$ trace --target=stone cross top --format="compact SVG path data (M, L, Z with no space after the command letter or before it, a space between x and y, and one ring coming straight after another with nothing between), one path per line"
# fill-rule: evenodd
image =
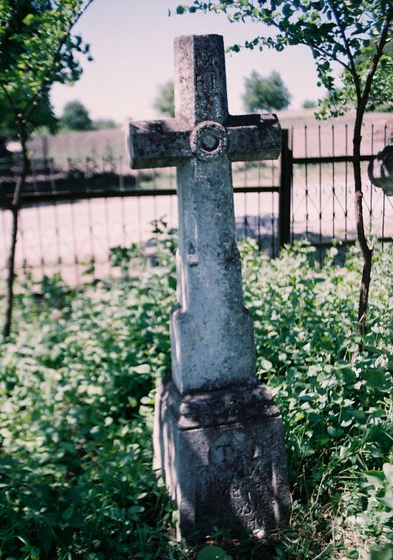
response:
M256 381L252 320L243 303L240 257L236 244L231 162L278 157L280 150L280 128L275 116L244 115L235 117L228 114L223 41L219 35L179 37L175 43L175 119L130 123L129 144L132 168L140 168L175 165L177 169L179 215L179 248L177 260L177 303L171 315L172 380L165 380L157 392L154 433L154 467L164 476L167 487L178 506L180 533L185 537L210 533L215 525L237 533L245 529L263 533L288 521L290 505L282 422L268 389Z
M255 359L251 318L243 305L240 259L235 240L234 208L231 169L231 161L278 158L281 141L280 128L275 115L252 115L232 116L228 113L223 39L217 35L178 37L175 42L175 100L176 118L172 120L131 122L129 142L132 168L167 166L177 166L179 212L178 303L171 320L172 354L172 378L180 393L255 383Z

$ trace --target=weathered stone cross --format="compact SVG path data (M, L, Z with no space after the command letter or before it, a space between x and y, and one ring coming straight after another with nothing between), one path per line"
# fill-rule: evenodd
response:
M157 398L155 437L156 465L164 475L168 486L179 507L180 531L186 536L211 529L214 524L225 525L237 531L240 527L265 530L287 522L289 502L281 419L266 388L257 384L252 319L243 303L240 257L236 244L231 161L278 158L281 141L280 127L274 115L247 115L234 117L228 114L223 40L220 35L179 37L175 42L175 96L176 118L171 120L130 123L129 148L132 168L177 166L179 212L178 291L178 302L171 317L172 381L164 384Z

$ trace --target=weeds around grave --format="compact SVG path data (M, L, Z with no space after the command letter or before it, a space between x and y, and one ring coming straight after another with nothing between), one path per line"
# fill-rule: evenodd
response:
M267 543L253 538L233 540L220 529L196 549L175 541L173 529L174 509L151 469L151 428L155 379L170 370L167 313L175 299L174 239L161 224L157 224L156 267L150 268L136 249L114 252L115 264L123 268L120 279L86 286L81 290L70 290L59 278L45 279L39 287L43 298L35 298L26 291L18 296L15 335L0 348L0 557L9 560L70 560L181 559L286 560L392 560L393 526L392 452L393 432L392 379L393 363L393 287L391 281L393 253L388 247L376 254L369 319L362 352L358 354L355 308L360 260L357 252L349 252L344 266L333 266L334 250L321 270L313 262L309 245L286 249L278 260L268 260L250 242L242 246L246 305L254 315L259 377L271 387L284 419L294 504L291 528L272 535Z

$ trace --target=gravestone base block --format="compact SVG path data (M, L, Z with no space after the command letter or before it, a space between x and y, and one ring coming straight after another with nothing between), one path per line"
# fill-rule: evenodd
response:
M171 380L162 385L157 394L154 434L154 467L164 478L168 489L178 508L179 514L179 528L181 537L191 539L210 534L215 526L228 531L234 536L250 531L262 537L271 530L288 524L291 505L287 469L282 420L269 392L262 384L181 395Z

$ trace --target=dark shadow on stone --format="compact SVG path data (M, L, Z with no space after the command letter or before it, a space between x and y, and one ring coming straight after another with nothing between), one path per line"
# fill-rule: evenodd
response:
M157 397L155 427L155 469L163 475L171 496L179 507L179 527L181 536L192 542L212 533L217 528L225 529L232 536L243 536L251 531L265 534L278 527L284 527L288 524L291 502L288 483L282 420L266 387L258 384L205 392L198 392L181 395L171 381L160 387Z

